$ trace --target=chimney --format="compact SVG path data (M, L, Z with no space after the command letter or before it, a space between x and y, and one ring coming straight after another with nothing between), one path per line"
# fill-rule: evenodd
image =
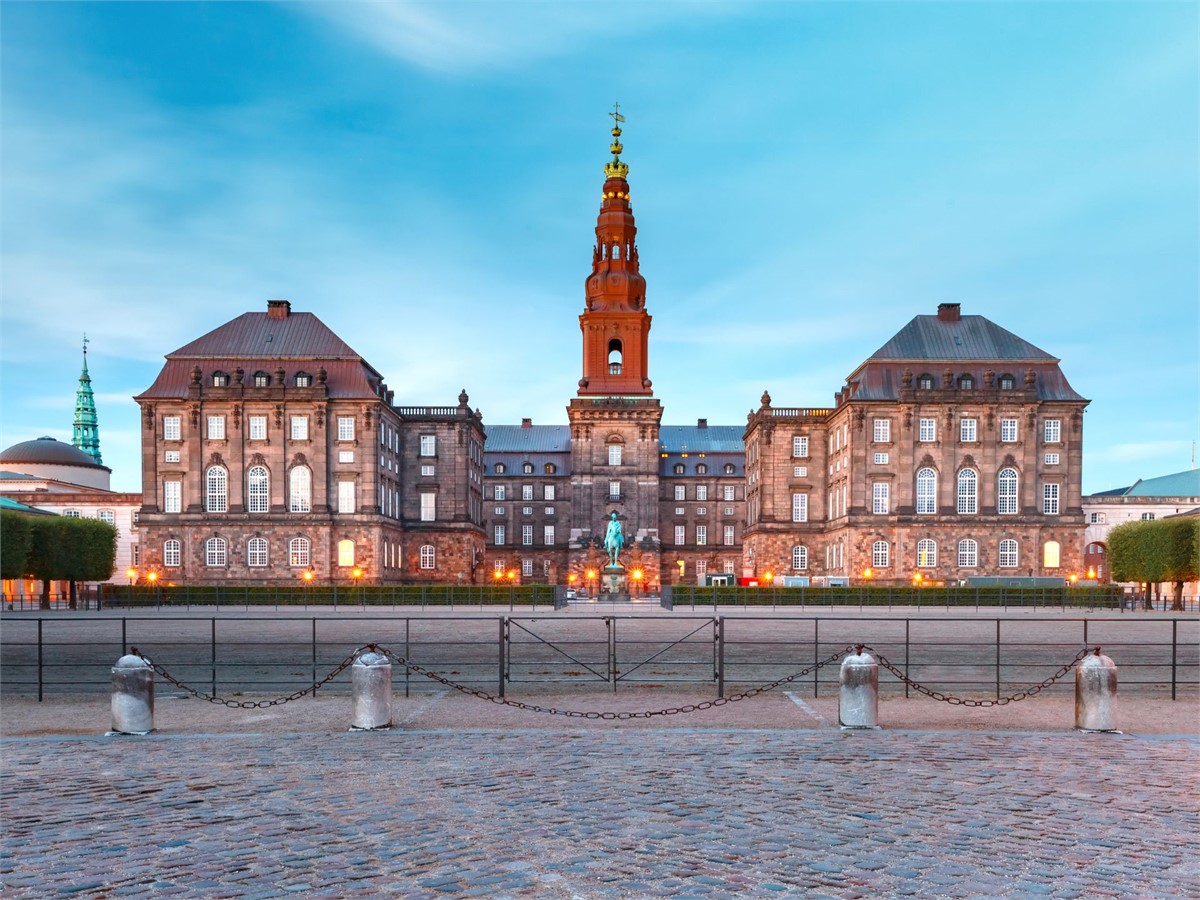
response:
M938 305L937 315L938 321L949 322L957 322L961 319L959 303L942 303Z
M697 421L697 427L703 429L708 427L707 418L699 418Z
M284 300L268 300L267 307L267 315L269 319L286 319L290 314L290 301Z
M532 422L531 418L523 418L521 427L524 429L532 428Z

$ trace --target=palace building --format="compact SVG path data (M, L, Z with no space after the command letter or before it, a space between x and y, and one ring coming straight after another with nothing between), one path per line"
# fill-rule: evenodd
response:
M1065 577L1081 566L1084 523L1080 495L1084 399L1070 387L1055 358L980 315L963 315L955 302L917 316L849 375L831 407L775 406L766 392L745 424L663 425L664 407L653 391L646 282L642 275L619 117L615 121L580 316L582 373L561 423L486 426L463 392L456 407L396 406L382 376L311 313L293 312L287 301L270 301L266 313L247 313L172 353L154 384L137 398L143 413L143 560L173 580L211 583L291 580L307 570L320 579L401 582L538 581L600 588L601 538L613 512L625 533L623 590L651 592L668 583L706 583L715 577L799 584L849 580L957 582L976 575Z

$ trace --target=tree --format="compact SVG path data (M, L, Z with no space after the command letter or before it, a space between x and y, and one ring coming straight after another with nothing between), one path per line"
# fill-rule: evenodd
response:
M1183 611L1183 586L1185 582L1197 580L1200 576L1200 518L1174 518L1158 522L1163 536L1164 548L1163 552L1165 580L1173 582L1172 610Z
M30 519L30 544L26 565L27 573L42 581L41 609L50 609L50 583L57 580L69 581L73 606L75 593L75 583L79 581L101 581L111 577L115 562L117 531L113 526L97 520L54 517Z
M1200 565L1200 521L1194 518L1171 519L1129 522L1116 527L1109 533L1108 542L1110 569L1114 581L1135 581L1147 584L1145 599L1149 607L1149 585L1170 581L1174 583L1173 609L1182 610L1182 594L1184 582L1197 579Z
M6 580L22 578L28 574L28 559L31 545L33 516L6 510L0 513L0 578Z

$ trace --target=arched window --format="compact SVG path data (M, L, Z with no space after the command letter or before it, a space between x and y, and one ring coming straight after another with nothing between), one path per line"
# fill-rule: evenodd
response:
M1011 374L1001 374L999 381L999 388L1002 390L1011 390L1015 388L1015 377Z
M924 468L918 471L916 478L916 513L921 514L935 514L937 507L936 493L937 489L937 475L935 470L931 468Z
M927 390L933 389L934 385L934 379L931 374L925 373L918 376L917 383L917 388Z
M708 473L707 464L701 463L696 465L696 474L702 475Z
M792 568L795 570L806 570L808 567L808 548L803 545L795 545L792 550Z
M917 566L923 568L932 568L937 566L937 545L935 541L931 539L921 539L917 545Z
M545 463L544 470L545 474L551 475L556 473L556 465L552 463Z
M206 490L205 508L207 512L213 513L226 512L228 507L228 474L223 466L212 466L207 469L205 478Z
M170 539L164 542L163 549L163 563L164 567L179 567L181 564L181 542L176 539Z
M289 512L310 512L312 500L311 493L311 472L306 466L298 465L292 468L289 475Z
M249 469L248 474L247 508L249 513L269 513L269 485L268 472L265 466L254 466Z
M259 370L253 375L253 383L254 387L268 387L271 382L271 377L267 372Z
M1048 541L1044 544L1043 553L1043 566L1046 568L1057 568L1060 564L1060 544L1056 541Z
M295 375L295 386L299 388L307 388L311 386L311 377L308 373L300 372Z
M355 565L355 548L354 541L350 539L344 539L337 542L337 552L338 566L343 567L351 567Z
M266 567L268 564L268 541L264 538L257 537L249 539L247 547L247 565L250 567Z
M532 474L534 469L533 465L529 462L525 462L522 466L522 472L525 474Z
M978 545L976 541L972 539L965 539L958 542L958 567L976 567L978 564Z
M977 474L974 469L966 468L959 471L957 478L957 514L976 514L978 510Z
M205 565L211 567L223 567L227 565L227 544L224 538L216 537L208 539L205 543Z
M608 358L609 374L616 375L622 374L623 354L622 342L618 339L613 338L609 343L608 348Z
M673 473L677 475L683 475L685 472L685 465L682 463L676 463L673 467Z
M212 383L214 387L223 387L228 386L229 380L229 374L219 371L213 373L212 378Z
M436 553L434 545L421 545L419 552L419 564L421 569L426 570L432 570L436 568Z
M724 464L723 470L725 474L730 475L735 474L736 470L735 466L731 463Z
M886 541L875 541L872 545L872 566L876 568L887 568L890 564L890 544Z
M306 567L310 565L311 555L311 544L309 539L305 537L298 537L289 540L289 565L295 567Z
M1004 539L999 542L999 546L998 563L1001 568L1014 568L1018 566L1019 560L1019 546L1017 541L1013 539Z
M1014 468L1008 467L1001 470L998 475L997 512L1001 514L1016 514L1018 510L1018 479L1017 472Z
M494 466L494 470L495 474L504 474L506 471L506 467L504 463L496 463Z
M965 374L959 378L959 386L961 389L968 390L973 389L974 385L974 381L973 376Z

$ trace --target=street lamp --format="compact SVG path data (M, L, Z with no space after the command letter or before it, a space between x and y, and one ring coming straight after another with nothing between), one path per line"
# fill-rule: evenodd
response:
M634 597L638 596L641 582L644 577L644 573L642 569L639 568L634 570L630 575L634 585Z
M363 570L357 566L352 569L351 574L352 582L355 586L355 587L361 603L362 600L361 585L361 579L363 575Z
M136 581L138 573L136 568L131 567L125 572L129 580L129 600L131 606L133 597L132 588Z
M595 569L590 568L586 570L586 577L589 588L589 592L594 600L598 592L594 587L594 583L597 573Z
M146 576L146 580L155 588L156 606L161 607L161 600L157 584L158 576L156 572L151 571Z

